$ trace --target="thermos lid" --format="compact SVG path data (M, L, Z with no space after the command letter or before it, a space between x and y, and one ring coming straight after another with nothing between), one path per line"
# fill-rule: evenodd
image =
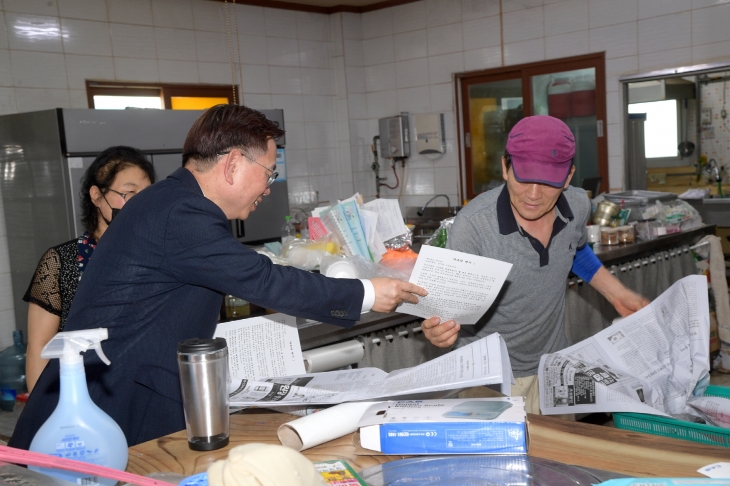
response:
M224 338L218 337L220 338L204 339L195 338L182 341L178 343L177 349L178 353L189 354L194 354L207 353L221 350L226 348L227 344Z

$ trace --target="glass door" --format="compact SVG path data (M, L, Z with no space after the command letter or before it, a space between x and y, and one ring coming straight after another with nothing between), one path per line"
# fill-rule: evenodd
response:
M602 192L608 190L607 147L604 127L606 108L605 94L604 53L589 55L456 75L460 97L462 142L463 197L469 199L502 183L501 161L505 148L507 135L516 122L525 116L538 115L550 115L562 119L570 128L576 138L575 173L570 184L594 190L600 180Z
M598 162L598 135L596 111L596 68L588 68L531 76L530 80L532 96L532 114L537 115L549 115L560 119L566 123L574 134L576 143L576 152L574 160L576 170L570 184L579 187L586 181L600 177ZM607 185L602 185L605 190Z
M465 112L465 125L466 129L465 145L470 168L466 175L468 188L467 193L475 195L498 186L503 182L502 175L501 162L509 131L524 116L522 80L517 72L518 77L492 81L470 83L464 87L468 102Z

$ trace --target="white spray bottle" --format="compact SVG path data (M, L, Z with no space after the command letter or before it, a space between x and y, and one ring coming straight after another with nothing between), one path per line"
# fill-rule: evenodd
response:
M124 471L128 460L127 442L123 432L116 422L91 400L88 391L82 353L90 349L94 349L102 361L109 366L110 362L103 353L100 342L108 338L108 331L104 328L58 333L42 350L41 357L48 359L56 358L60 359L60 393L59 402L55 410L37 432L30 446L30 450L68 459L73 459L113 468ZM86 486L99 485L113 486L117 481L99 478L92 475L54 469L31 467L31 469L62 479Z

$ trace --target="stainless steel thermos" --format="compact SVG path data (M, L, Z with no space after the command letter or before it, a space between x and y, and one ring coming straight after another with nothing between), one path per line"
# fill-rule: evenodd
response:
M209 451L225 447L229 442L228 354L227 343L222 337L212 339L189 339L178 343L177 352L187 434L190 450Z

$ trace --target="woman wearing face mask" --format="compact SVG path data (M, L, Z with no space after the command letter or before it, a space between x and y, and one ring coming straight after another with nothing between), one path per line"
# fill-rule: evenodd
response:
M81 191L82 222L86 231L77 238L49 249L42 257L23 300L29 302L28 317L28 341L26 363L26 379L28 390L32 390L48 360L40 358L41 350L56 333L63 330L79 282L97 243L111 223L114 217L127 201L142 190L155 182L155 172L152 165L139 150L130 147L119 146L106 149L96 158L83 176Z

